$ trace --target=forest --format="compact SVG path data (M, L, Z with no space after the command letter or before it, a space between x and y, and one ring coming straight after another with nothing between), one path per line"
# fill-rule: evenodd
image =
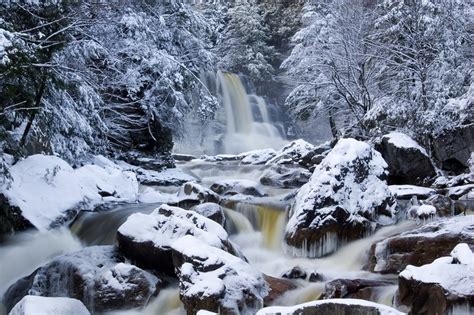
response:
M474 310L474 109L473 60L474 6L470 0L241 0L237 1L83 0L1 0L0 9L0 266L0 315L116 314L301 314L471 314Z

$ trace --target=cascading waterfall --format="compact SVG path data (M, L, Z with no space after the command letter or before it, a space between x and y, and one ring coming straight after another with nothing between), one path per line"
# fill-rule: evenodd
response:
M225 109L226 123L226 131L223 141L223 150L227 153L235 154L256 149L271 148L281 148L285 143L282 131L278 129L272 121L268 112L268 106L262 97L248 93L238 75L232 73L218 71L216 78L216 88L219 100Z

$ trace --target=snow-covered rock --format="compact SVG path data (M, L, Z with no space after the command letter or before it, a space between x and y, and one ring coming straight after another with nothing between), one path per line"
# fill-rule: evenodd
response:
M301 139L290 142L290 143L278 151L277 151L275 156L266 162L267 165L282 164L298 164L302 163L302 158L313 152L315 148L313 145Z
M291 247L287 249L297 255L320 257L331 253L346 242L364 237L374 231L378 222L384 217L384 223L394 219L394 211L391 203L393 198L385 181L387 165L379 153L372 149L368 144L352 139L341 139L320 165L315 170L309 182L302 187L296 196L292 209L292 213L286 228L285 235L286 243Z
M426 220L434 217L435 216L437 211L435 207L431 205L424 204L419 207L418 208L416 211L417 218L422 220Z
M81 301L76 299L61 297L48 297L27 295L18 302L8 315L90 315L90 313Z
M412 185L390 185L389 188L392 193L397 199L408 200L415 196L418 199L426 199L435 194L436 194L436 190L430 188Z
M192 182L187 182L181 186L177 194L177 201L176 205L188 209L198 204L209 202L216 203L220 203L220 196L211 190L202 186L202 185Z
M275 157L277 153L274 149L263 149L259 150L255 150L243 153L239 155L242 159L241 160L241 164L246 165L259 165L264 164L274 157Z
M431 263L418 267L409 265L399 276L399 292L398 297L399 303L408 306L413 314L418 314L422 313L431 314L446 314L460 308L474 310L474 255L466 243L457 244L448 257L442 257L435 260Z
M268 295L268 287L263 275L243 260L230 254L222 249L209 245L194 236L188 235L178 239L172 244L173 252L173 260L178 272L180 295L188 314L194 314L199 310L205 310L217 312L224 314L253 314L263 306L263 298Z
M389 168L389 175L388 180L390 184L403 184L426 185L428 180L436 176L435 168L425 149L423 148L415 141L407 135L400 132L393 132L382 137L381 142L376 146L377 150L381 152L383 157L387 163Z
M340 314L363 315L407 315L388 306L372 302L356 299L329 299L327 300L323 300L310 302L294 306L273 306L264 308L257 312L256 315L281 314L289 315L306 314Z
M87 165L75 170L63 160L55 156L37 155L32 155L12 166L9 171L12 178L11 184L2 188L2 193L7 198L10 205L16 206L21 210L22 216L38 229L44 230L68 220L75 215L78 210L83 208L90 209L96 205L106 201L118 201L129 202L136 201L138 190L138 184L135 174L113 167L107 166Z
M312 174L306 169L301 167L289 167L285 165L276 165L271 167L264 172L260 178L260 183L264 185L269 186L283 188L298 188L307 183Z
M229 239L227 233L221 225L195 212L182 209L177 207L173 207L166 205L162 205L149 215L140 213L133 214L127 218L126 222L121 225L117 232L117 240L119 249L126 257L139 266L144 268L156 270L173 276L176 268L173 264L171 253L171 246L174 241L186 235L192 235L206 244L223 250L237 256L241 255Z
M462 242L466 243L474 247L474 216L459 216L432 222L414 230L402 233L373 244L370 251L369 264L369 270L384 273L397 273L404 269L407 265L412 265L419 266L430 263L437 258L448 255L455 245Z
M225 196L231 196L239 194L253 196L258 197L262 197L266 196L265 192L259 187L260 185L258 182L250 180L244 179L224 179L214 182L209 188L216 193Z
M30 275L18 281L9 288L5 294L4 299L7 309L11 308L26 295L36 295L54 297L58 296L74 298L82 301L91 312L100 312L145 306L151 297L157 293L157 285L162 281L153 275L135 266L123 263L124 259L112 246L95 246L86 248L76 252L57 257L39 268Z
M191 209L193 211L201 215L218 223L222 226L225 226L225 216L223 208L219 205L215 203L204 203L196 206Z

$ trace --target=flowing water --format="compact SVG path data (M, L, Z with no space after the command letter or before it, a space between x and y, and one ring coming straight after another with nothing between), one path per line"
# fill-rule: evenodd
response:
M233 241L238 244L252 265L268 275L279 277L285 272L296 266L306 270L312 270L322 275L325 281L338 278L354 279L358 278L394 280L393 276L380 276L362 270L367 258L367 252L373 242L412 228L414 222L402 222L396 225L383 228L373 235L364 239L352 242L341 248L333 255L319 259L297 258L285 253L282 243L287 218L286 209L289 203L283 198L293 191L259 186L270 196L259 198L255 197L229 203L225 210L227 221L227 229ZM5 292L6 288L17 279L30 273L39 266L55 256L80 249L84 246L114 244L116 231L129 215L136 212L151 213L159 204L137 204L125 205L121 204L99 212L84 212L69 229L63 229L46 233L28 233L20 234L0 248L0 260L3 266L0 275L0 293ZM224 179L257 179L265 170L265 166L241 166L231 163L224 165L192 161L179 166L182 170L199 176L203 185L210 186L213 182ZM184 314L183 308L179 300L178 288L166 288L144 310L112 313L116 315ZM274 302L283 305L292 305L317 299L324 290L324 282L310 283L303 280L297 280L298 288L285 294ZM396 288L390 285L377 293L379 302L390 305Z
M253 94L249 94L246 89L239 76L228 72L218 72L216 78L216 83L218 98L225 109L226 119L226 131L223 142L224 153L230 153L235 154L256 149L269 148L279 149L285 144L284 135L282 128L278 129L276 124L272 121L268 109L268 105L263 97Z

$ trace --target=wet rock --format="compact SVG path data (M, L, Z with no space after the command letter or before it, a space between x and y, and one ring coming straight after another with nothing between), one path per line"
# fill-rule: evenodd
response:
M382 273L398 273L409 265L419 266L430 263L437 258L448 255L455 245L462 242L474 247L474 216L460 216L429 223L419 228L386 239L372 245L369 255L369 270Z
M307 315L320 314L343 315L389 315L407 315L404 313L400 312L393 308L384 305L362 300L354 299L331 299L325 300L315 301L293 306L282 307L280 306L267 307L259 311L256 315L280 314L291 315Z
M218 223L222 226L225 226L225 217L223 209L221 206L215 203L203 203L192 208L191 210L201 215Z
M460 127L451 131L448 131L441 135L433 139L432 144L434 157L440 164L442 168L447 171L450 171L456 174L460 174L469 169L469 160L472 152L474 152L474 124Z
M299 267L297 265L290 270L286 272L282 275L282 278L293 279L306 279L307 277L307 273Z
M307 170L303 168L297 167L298 168L281 165L273 166L265 171L260 178L260 183L263 185L281 188L298 188L307 183L312 174Z
M326 283L325 288L324 299L344 298L348 298L361 299L371 301L375 301L377 297L376 294L377 288L382 287L390 286L395 284L394 282L379 280L357 279L337 279Z
M173 262L176 267L179 281L180 297L185 307L187 314L196 314L198 310L204 310L226 314L253 314L263 306L263 300L268 294L269 289L263 275L243 260L215 247L209 245L191 235L187 235L172 243L173 253Z
M34 227L29 221L22 216L20 207L12 206L6 197L2 194L0 194L0 242L5 238L14 234L14 233L23 231Z
M48 297L27 295L13 307L9 314L10 315L61 315L65 314L82 315L90 315L90 313L81 301L74 299L62 297Z
M433 206L436 210L436 215L441 217L445 217L455 215L459 213L455 213L455 206L454 201L450 198L449 197L437 194L432 196L425 201L425 204Z
M459 314L463 313L468 314L474 310L474 272L474 255L468 245L464 243L456 246L449 256L439 258L428 264L419 267L409 266L399 275L399 286L398 303L409 307L412 314Z
M259 183L251 180L232 180L220 180L212 184L210 188L212 191L220 195L227 196L231 196L239 194L252 196L257 197L262 197L266 196L265 192L259 187Z
M474 191L474 184L469 184L467 185L459 186L448 189L447 194L451 199L457 200L461 197L470 193Z
M291 215L285 231L285 241L289 246L288 251L296 255L319 257L330 254L346 242L362 238L374 231L381 216L388 217L387 221L394 221L394 211L391 205L393 198L385 181L387 165L379 153L372 149L368 144L352 139L342 139L320 165L315 170L309 182L302 187L296 196Z
M273 301L280 297L287 292L291 290L296 289L296 285L291 282L291 281L284 279L275 278L267 275L264 275L265 281L267 282L269 289L269 293L264 299L264 304L267 305L271 304Z
M324 277L320 274L314 271L313 271L311 272L310 273L308 279L309 282L316 282L323 281Z
M172 154L172 156L175 161L186 162L193 161L191 160L197 159L197 157L192 155L184 154L179 154L176 153Z
M425 149L408 136L402 133L394 132L387 135L383 136L380 143L376 145L376 149L380 152L387 163L389 168L389 173L388 182L391 184L406 184L426 186L429 181L436 176L435 168Z
M209 202L214 203L220 203L220 196L211 190L204 187L196 183L192 182L189 182L182 185L177 195L178 201L176 205L185 209L189 209L198 204L207 203Z
M150 269L172 276L175 276L175 267L173 264L171 246L174 241L186 235L192 235L209 245L223 250L239 257L244 257L228 238L228 234L220 224L202 216L192 211L188 211L180 208L163 205L150 214L135 213L129 216L126 222L120 226L117 232L117 237L118 247L121 253L135 264L143 268Z
M5 294L4 299L8 311L26 295L38 295L50 297L65 296L82 301L91 312L101 312L146 306L150 298L158 293L158 285L162 282L157 277L135 266L123 263L124 259L112 246L95 246L86 248L77 252L60 256L36 270L30 275L18 281L9 288Z

